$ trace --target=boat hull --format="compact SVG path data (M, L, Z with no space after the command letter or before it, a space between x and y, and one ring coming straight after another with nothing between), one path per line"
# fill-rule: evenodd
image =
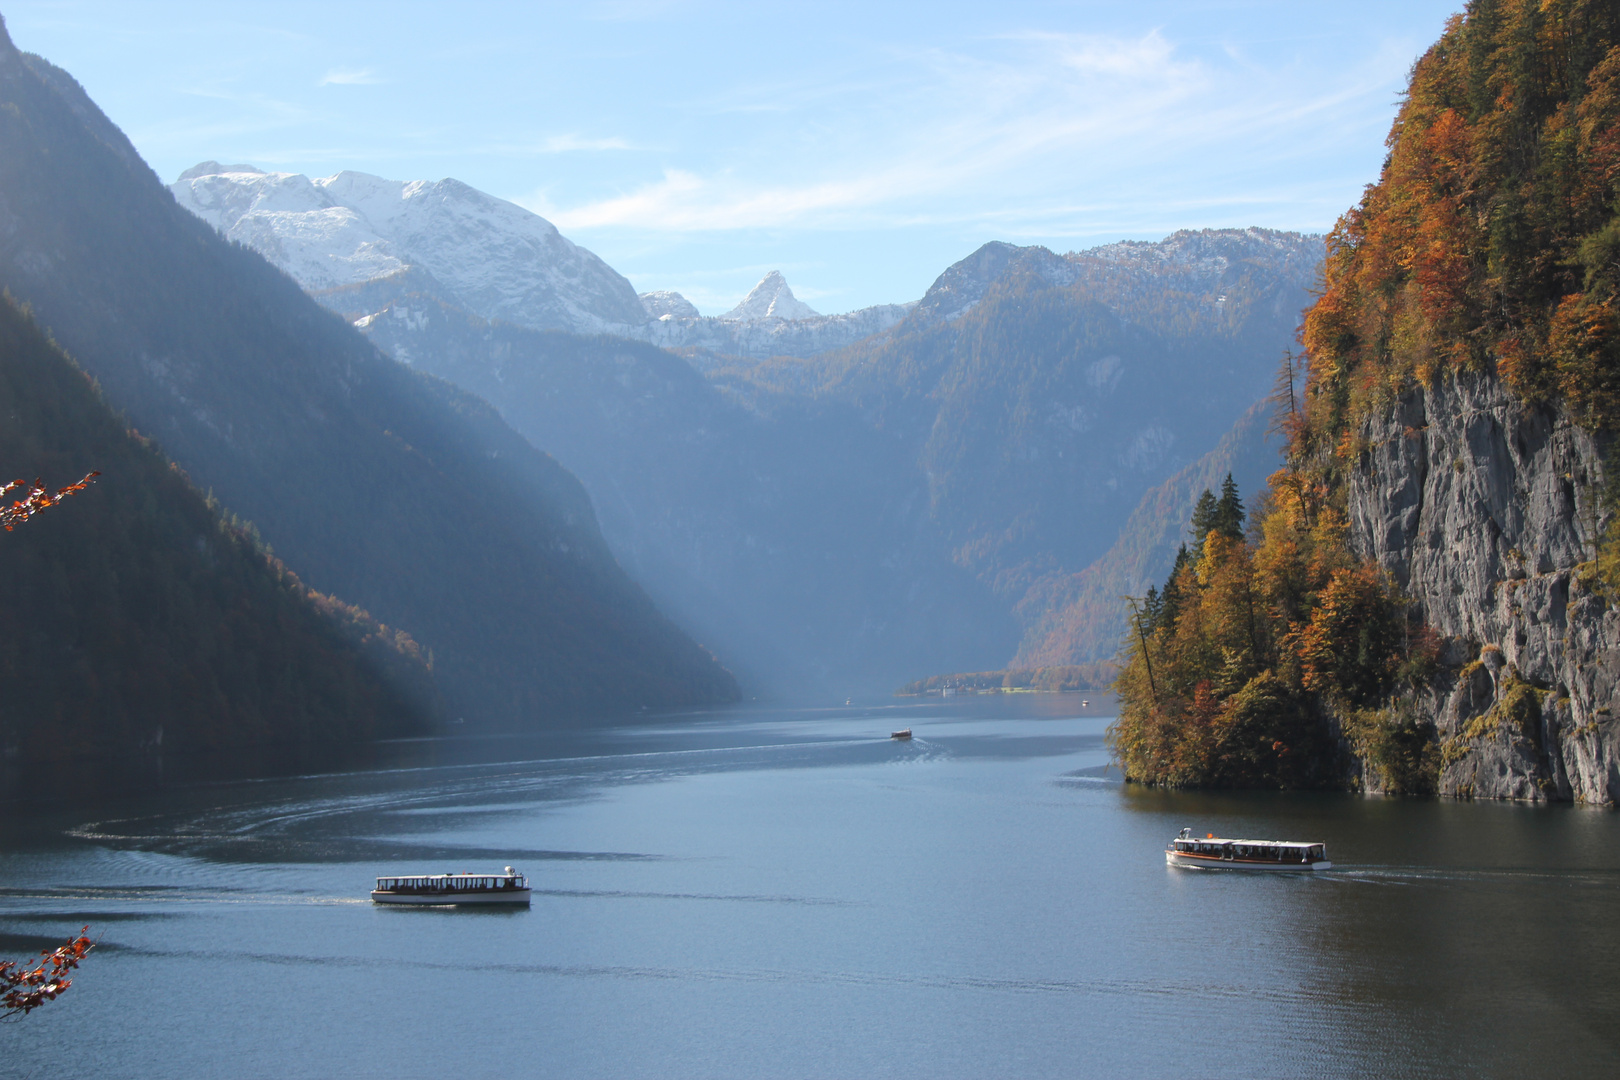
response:
M531 891L527 889L482 893L458 893L422 894L398 893L375 890L370 893L373 903L393 905L416 906L530 906Z
M1322 859L1311 862L1291 862L1271 860L1258 860L1237 858L1227 859L1211 856L1190 854L1167 850L1165 854L1168 866L1183 868L1297 873L1331 869L1333 864L1328 860Z

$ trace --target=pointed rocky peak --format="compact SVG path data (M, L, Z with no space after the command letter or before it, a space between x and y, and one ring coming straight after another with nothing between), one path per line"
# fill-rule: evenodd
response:
M779 271L773 270L762 279L741 303L719 318L730 321L752 321L770 318L793 320L817 317L819 313L795 298L785 279Z
M656 320L667 318L676 319L697 318L701 317L698 308L677 291L660 290L641 294L639 297L650 317Z

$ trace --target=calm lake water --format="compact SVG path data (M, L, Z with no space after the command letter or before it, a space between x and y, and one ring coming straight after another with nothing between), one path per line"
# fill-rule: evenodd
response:
M827 710L741 709L603 732L566 746L468 739L398 746L397 770L194 788L61 819L8 820L0 837L0 956L58 943L87 922L101 943L64 999L0 1031L0 1061L18 1074L114 1077L555 1077L1616 1076L1620 1063L1620 814L1599 810L1275 794L1169 794L1128 788L1105 774L1104 717L1055 694ZM1168 870L1161 851L1182 825L1219 834L1324 841L1338 869L1308 878ZM380 872L490 871L510 862L531 876L533 909L509 912L377 909L365 897ZM888 731L910 725L916 740L891 743Z

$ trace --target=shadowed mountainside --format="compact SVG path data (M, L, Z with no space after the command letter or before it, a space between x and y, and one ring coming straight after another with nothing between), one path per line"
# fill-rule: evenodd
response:
M0 537L0 603L9 627L0 642L0 735L5 773L15 780L43 767L116 785L150 782L161 777L248 775L323 767L360 760L370 740L425 731L433 698L431 678L415 642L335 599L310 592L242 528L230 525L149 442L127 432L84 375L7 299L0 314L0 467L67 481L95 468L104 474L94 486Z
M100 382L109 400L233 510L252 520L281 555L317 588L345 597L413 635L431 654L451 712L491 724L531 724L620 710L722 702L737 696L731 675L661 615L622 571L603 543L587 496L573 476L506 427L482 401L385 358L354 329L318 306L281 272L180 208L126 140L68 75L37 57L20 55L0 31L0 284L32 305L37 317Z

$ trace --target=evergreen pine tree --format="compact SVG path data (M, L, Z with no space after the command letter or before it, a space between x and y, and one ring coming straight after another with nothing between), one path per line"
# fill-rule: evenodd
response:
M1150 631L1155 630L1162 624L1163 602L1161 595L1156 587L1151 585L1144 598L1142 606L1142 617L1146 626Z
M1192 514L1190 530L1194 541L1194 552L1201 552L1204 541L1209 532L1216 527L1218 503L1213 493L1207 487L1200 497Z
M1179 549L1165 586L1159 597L1159 617L1155 626L1173 628L1183 603L1178 582L1180 574L1191 563L1192 555L1184 542Z
M1229 472L1222 484L1221 495L1214 509L1210 527L1227 537L1236 540L1243 538L1243 524L1246 516L1233 475Z

